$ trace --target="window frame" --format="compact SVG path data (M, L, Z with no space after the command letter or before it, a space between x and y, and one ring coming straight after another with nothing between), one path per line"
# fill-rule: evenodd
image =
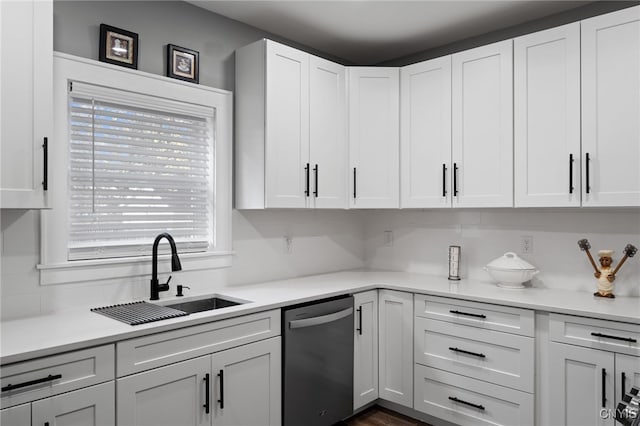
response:
M124 68L62 53L54 52L54 139L50 141L49 158L50 210L43 211L41 217L41 262L37 267L40 271L40 285L48 285L105 279L130 278L151 274L151 253L145 256L67 261L68 221L67 207L68 201L69 130L68 107L68 85L70 81L78 81L158 97L181 101L213 108L215 112L214 137L214 168L213 245L205 252L180 254L183 270L198 270L231 267L232 249L231 218L232 202L232 92L189 83L157 75ZM169 270L168 263L163 261L159 266L160 271Z

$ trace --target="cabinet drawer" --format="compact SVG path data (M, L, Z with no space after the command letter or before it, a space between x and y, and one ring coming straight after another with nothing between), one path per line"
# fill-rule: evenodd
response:
M233 347L280 335L280 310L273 310L204 324L129 340L117 343L117 376L120 377L169 364L227 349Z
M425 365L527 392L534 393L534 339L527 337L487 330L481 330L457 324L417 317L415 321L415 362Z
M582 346L632 355L640 355L640 325L566 315L558 314L550 314L549 336L550 340Z
M415 316L451 322L492 330L534 337L534 311L530 310L454 299L416 294L415 299Z
M2 408L16 405L111 380L114 378L115 354L113 345L97 347L8 365L0 367L0 382L3 389L1 403ZM14 389L4 391L5 387L10 387Z
M415 376L414 409L461 426L495 425L534 425L534 398L532 394L526 393L420 365L416 364L415 369Z

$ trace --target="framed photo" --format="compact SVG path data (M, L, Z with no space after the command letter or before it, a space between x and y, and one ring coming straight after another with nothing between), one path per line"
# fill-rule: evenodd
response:
M167 44L167 76L173 78L174 78L199 84L199 52L189 49L170 44Z
M138 54L138 34L129 31L114 27L104 24L100 24L100 42L99 59L100 61L132 68L137 70Z

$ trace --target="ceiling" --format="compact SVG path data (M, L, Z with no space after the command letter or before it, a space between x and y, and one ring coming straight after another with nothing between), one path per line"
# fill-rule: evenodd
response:
M536 19L581 6L591 1L546 1L514 0L492 1L393 1L363 0L324 1L314 0L245 1L189 0L189 2L219 14L357 64L375 64Z

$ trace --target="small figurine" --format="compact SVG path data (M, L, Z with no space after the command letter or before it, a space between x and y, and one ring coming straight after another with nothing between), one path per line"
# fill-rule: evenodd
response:
M598 291L594 293L594 296L612 298L616 298L613 293L615 276L627 259L634 256L638 249L630 243L625 246L623 257L615 269L611 272L611 266L613 262L612 256L614 252L613 250L601 250L598 252L600 268L597 267L589 250L591 246L587 239L583 239L577 242L581 250L585 251L594 269L594 275L598 282Z

